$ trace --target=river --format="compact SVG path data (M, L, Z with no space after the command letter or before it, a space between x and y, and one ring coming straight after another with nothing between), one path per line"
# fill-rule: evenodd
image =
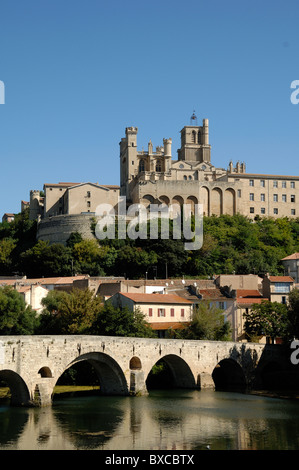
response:
M20 408L10 407L8 402L0 402L0 450L157 450L293 450L299 448L299 405L295 400L272 398L237 393L189 390L152 391L147 397L110 397L98 396L61 398L54 401L53 406L42 408Z

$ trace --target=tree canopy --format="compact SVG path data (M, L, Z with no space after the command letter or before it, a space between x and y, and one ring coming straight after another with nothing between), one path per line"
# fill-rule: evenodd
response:
M160 230L158 239L125 239L83 240L81 234L73 233L65 245L36 240L36 223L28 219L28 212L16 216L15 221L0 223L0 275L24 274L30 277L68 276L75 273L79 274L125 276L132 279L143 277L153 278L157 276L161 278L186 276L199 277L208 277L216 273L239 274L247 274L251 273L262 274L270 272L274 275L284 274L281 259L290 254L299 251L299 219L277 219L256 217L255 221L241 215L204 217L203 224L203 245L200 250L186 251L183 239L174 239L170 220L169 239L162 239Z
M26 305L24 300L20 293L19 293L14 289L8 286L0 287L0 335L29 335L35 333L38 323L38 318L35 311L30 306Z
M218 308L214 305L210 306L208 302L202 300L196 307L193 314L191 323L180 333L180 336L186 339L205 340L226 341L231 340L231 331L230 324L226 321L222 310Z

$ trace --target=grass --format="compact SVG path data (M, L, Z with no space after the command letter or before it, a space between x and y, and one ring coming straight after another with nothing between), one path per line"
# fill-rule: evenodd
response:
M80 385L78 386L74 385L70 386L66 385L58 385L60 386L55 386L54 389L53 394L57 395L66 394L82 393L99 390L99 386L86 386ZM0 399L9 398L11 397L11 395L9 387L0 387Z

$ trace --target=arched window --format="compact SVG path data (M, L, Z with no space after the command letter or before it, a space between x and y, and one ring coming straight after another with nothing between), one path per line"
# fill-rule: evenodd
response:
M141 172L145 171L145 164L144 160L140 160L139 167L139 171Z

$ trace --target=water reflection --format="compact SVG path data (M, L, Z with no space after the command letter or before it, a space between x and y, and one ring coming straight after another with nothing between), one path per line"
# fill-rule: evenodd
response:
M139 450L182 449L187 450L206 449L208 445L212 450L231 449L255 449L280 450L297 449L299 445L299 414L297 402L248 395L207 391L170 391L154 391L147 397L75 397L58 400L50 407L39 409L30 409L14 408L5 403L0 406L0 449L41 450L72 450L76 449L89 450L99 449L112 450Z

